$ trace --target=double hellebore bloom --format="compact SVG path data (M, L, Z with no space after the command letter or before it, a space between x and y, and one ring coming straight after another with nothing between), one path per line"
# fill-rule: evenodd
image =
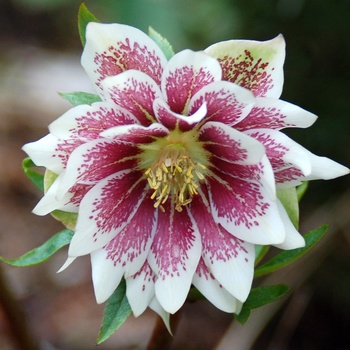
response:
M282 90L285 43L282 35L265 42L234 40L214 44L202 52L181 51L167 60L162 51L149 36L127 25L90 23L87 28L82 64L95 86L102 102L74 107L51 124L48 135L36 142L27 144L23 148L37 165L45 167L58 176L34 210L35 214L44 215L56 209L78 214L73 238L70 244L67 265L79 256L90 254L95 294L98 302L106 301L124 277L126 281L128 300L135 316L139 315L149 306L164 317L177 311L183 304L192 285L221 310L237 313L250 292L254 272L255 245L274 245L283 249L292 249L304 246L304 240L294 227L276 194L277 188L293 188L306 180L334 178L346 174L349 170L327 158L315 156L279 130L288 127L308 127L314 123L316 116L294 105L279 99Z

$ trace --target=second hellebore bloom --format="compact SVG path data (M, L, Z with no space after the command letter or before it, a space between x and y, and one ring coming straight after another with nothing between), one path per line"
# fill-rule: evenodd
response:
M282 35L265 42L235 40L214 44L202 52L186 50L176 54L168 61L161 50L146 34L126 25L90 23L87 28L87 40L82 57L82 64L93 82L102 102L74 107L50 125L50 133L39 141L25 145L24 149L37 165L45 167L59 176L33 211L41 216L57 209L78 214L74 235L70 244L68 264L76 257L91 254L93 281L97 302L105 302L125 276L127 287L127 298L136 317L149 306L164 317L175 312L183 305L192 284L217 307L228 312L237 312L249 294L253 277L255 253L253 245L274 245L283 249L292 249L304 246L304 240L294 227L276 195L276 188L292 188L307 180L333 178L346 174L349 170L327 158L315 156L279 131L287 127L308 127L314 123L316 116L292 104L279 100L282 89L285 43Z

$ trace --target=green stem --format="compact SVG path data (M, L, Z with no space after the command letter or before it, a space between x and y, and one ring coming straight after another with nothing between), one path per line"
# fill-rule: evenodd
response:
M1 268L0 269L0 304L7 318L8 322L13 338L16 343L16 348L20 350L40 350L40 346L38 344L34 339L31 334L30 330L27 324L25 316L22 310L20 309L18 301L15 299L10 290L7 286L5 277L3 275Z
M171 344L173 340L173 336L169 333L162 319L158 316L156 324L146 350L165 350L169 349ZM170 316L170 324L173 334L175 334L178 325L180 320L180 316L181 312L179 311L175 314Z

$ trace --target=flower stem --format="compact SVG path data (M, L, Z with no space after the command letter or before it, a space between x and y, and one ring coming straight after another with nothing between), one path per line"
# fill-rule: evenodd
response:
M16 301L10 290L7 286L5 277L3 275L1 268L0 269L0 304L7 318L9 325L10 330L12 334L13 338L16 343L16 349L23 350L40 350L40 346L38 344L34 339L31 334L24 315L23 311L20 309L18 301Z
M161 317L158 317L156 323L156 324L146 350L165 350L169 349L171 344L173 340L173 336L169 333ZM179 311L175 314L170 316L170 324L173 334L175 334L178 325L180 320L180 316L181 312Z

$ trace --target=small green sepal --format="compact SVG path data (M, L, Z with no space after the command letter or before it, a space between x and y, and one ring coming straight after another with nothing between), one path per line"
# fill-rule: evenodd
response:
M115 291L107 301L104 311L100 332L97 340L97 344L100 344L109 338L126 320L130 315L132 311L127 299L126 294L126 283L124 279L123 279Z
M304 235L305 243L305 247L295 249L291 250L287 250L283 251L262 265L256 268L254 276L257 277L274 272L285 267L290 264L299 259L312 249L322 238L328 230L328 225L323 225L317 229L309 232Z
M84 3L82 3L79 8L78 15L78 28L81 42L83 46L85 46L86 40L86 28L89 22L100 22L88 9Z
M174 56L174 52L172 47L168 40L167 39L163 37L151 27L149 27L148 34L151 39L156 42L156 43L161 49L168 61L172 56Z
M279 200L280 200L286 211L290 219L294 226L298 229L299 223L299 205L297 193L295 186L291 188L283 189L277 189L277 196Z
M43 244L18 258L12 260L1 257L0 259L9 265L16 267L25 267L40 264L48 259L59 250L63 247L69 244L73 236L74 232L70 230L66 229L56 234Z
M101 100L101 99L98 95L90 93L85 92L75 91L76 92L59 93L60 96L69 102L74 106L76 106L86 104L90 105L93 103L102 101Z
M267 304L275 301L280 298L284 295L290 290L288 286L282 284L278 284L280 285L265 286L254 288L251 291L239 314L237 316L235 313L235 317L238 322L242 324L246 323L250 315L252 309L255 309L263 306Z

